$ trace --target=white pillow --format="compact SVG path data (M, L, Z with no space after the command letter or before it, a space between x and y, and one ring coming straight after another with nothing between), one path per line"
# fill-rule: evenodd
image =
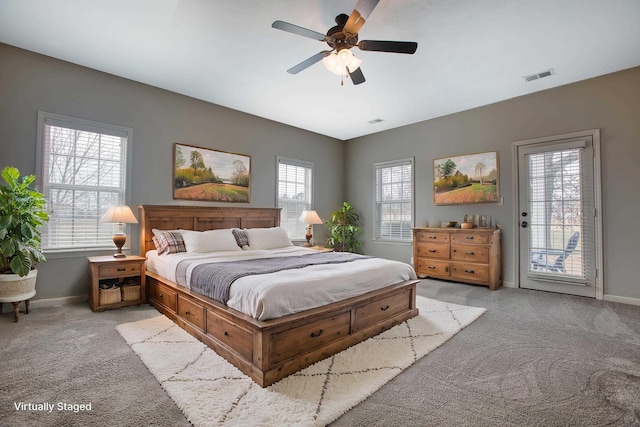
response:
M271 228L254 228L245 230L247 235L250 249L271 249L292 246L293 245L284 229L280 227L275 227Z
M241 251L237 244L236 240L231 231L231 229L222 229L218 230L210 230L202 232L189 230L181 230L182 237L184 241L187 253L200 253L224 251Z

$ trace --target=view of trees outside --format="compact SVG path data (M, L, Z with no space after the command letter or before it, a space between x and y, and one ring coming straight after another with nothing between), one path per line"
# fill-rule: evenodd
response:
M249 202L250 192L250 157L242 155L195 147L175 143L174 188L174 198L179 199L236 202Z
M104 247L112 247L113 228L111 224L102 224L98 221L110 206L124 204L124 158L126 151L126 138L54 126L45 125L44 134L45 142L43 188L51 220L43 227L43 249L58 249Z
M410 163L402 165L395 165L388 167L380 167L376 168L377 192L376 202L377 212L377 238L386 239L399 239L410 240L412 237L412 198L413 194L412 185L412 166Z
M553 264L555 259L564 252L571 237L577 232L582 236L583 214L581 171L581 158L579 149L567 150L527 155L530 186L529 190L530 234L530 257L542 257L546 263ZM584 266L583 259L584 247L582 237L578 240L578 246L565 261L566 274L579 277L584 277Z
M308 167L283 163L279 163L278 170L278 205L281 209L281 226L286 230L289 237L293 239L299 239L304 238L306 231L306 224L300 223L299 218L303 211L311 209L312 169Z
M438 205L498 202L498 169L496 152L481 153L434 160L434 203Z

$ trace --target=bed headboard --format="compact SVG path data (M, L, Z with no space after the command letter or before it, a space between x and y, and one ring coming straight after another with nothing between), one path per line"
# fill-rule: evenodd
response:
M140 228L141 256L149 250L156 249L152 239L153 235L152 228L167 230L185 229L201 231L230 228L264 228L280 226L280 208L249 208L194 206L172 205L139 205L141 224Z

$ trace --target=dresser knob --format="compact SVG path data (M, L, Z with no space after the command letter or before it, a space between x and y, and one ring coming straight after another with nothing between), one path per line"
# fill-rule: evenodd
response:
M386 307L381 307L379 308L383 311L385 311L389 309L389 305L384 306Z
M313 332L312 334L311 332L311 337L314 338L318 337L323 333L323 329L320 329L317 333Z

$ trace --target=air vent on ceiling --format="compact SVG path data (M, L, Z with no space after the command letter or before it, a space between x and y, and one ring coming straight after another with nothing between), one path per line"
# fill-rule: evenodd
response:
M376 118L378 119L374 119L367 122L370 124L376 124L384 121L384 120L380 118Z
M549 69L549 70L544 71L534 74L522 77L527 82L528 82L546 77L556 74L555 73L553 69Z

